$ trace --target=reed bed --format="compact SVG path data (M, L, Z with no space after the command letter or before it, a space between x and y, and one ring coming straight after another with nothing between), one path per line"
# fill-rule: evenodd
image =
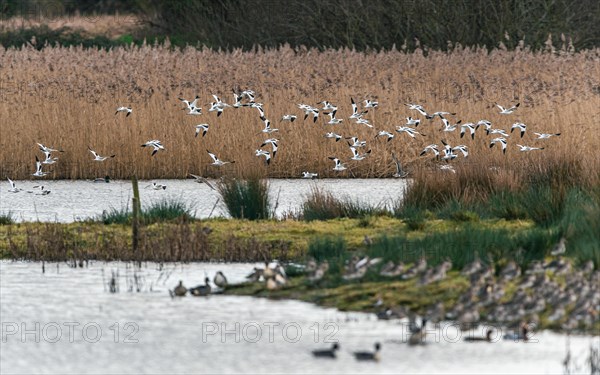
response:
M18 179L32 178L35 156L42 157L36 142L64 150L56 164L44 168L50 172L46 179L79 179L109 175L113 178L182 178L191 173L214 177L227 176L243 178L259 174L275 178L300 176L302 171L318 172L320 177L390 177L395 171L391 153L395 152L413 177L428 176L429 183L443 184L450 174L438 169L439 162L418 155L424 146L444 139L452 145L465 144L470 147L470 158L452 161L458 170L483 170L494 165L501 171L491 182L517 186L530 168L550 169L554 160L576 160L582 171L575 176L597 184L600 167L600 121L600 49L575 52L565 44L534 53L523 45L514 51L456 47L450 53L418 49L413 52L396 51L359 53L348 49L323 51L287 47L226 52L195 48L175 49L167 45L130 46L104 50L59 47L3 49L0 59L1 94L0 107L0 175ZM513 122L522 121L529 126L523 140L513 133L506 155L488 147L490 136L479 130L474 140L440 132L440 120L426 121L417 128L427 136L414 139L400 133L390 142L374 138L378 130L392 130L417 112L407 110L404 102L418 102L430 111L445 110L458 113L451 119L474 122L486 118L499 128L508 129ZM278 128L279 150L269 167L253 153L268 136L260 132L263 126L255 108L227 108L221 117L207 111L213 93L231 102L231 89L254 89L274 128ZM346 119L341 125L325 125L326 120L303 121L297 103L315 104L325 99L339 105L338 117ZM373 153L363 161L347 161L351 155L345 142L323 138L328 131L367 140ZM366 115L375 126L373 130L349 120L351 96L358 101L368 98L380 101L380 107ZM200 94L204 115L187 116L178 97L192 98ZM151 139L160 139L166 148L153 157L140 145ZM511 116L499 115L493 101L504 105L521 102L519 109ZM334 173L329 156L338 156L348 163L348 171ZM225 160L237 161L219 168L211 165L206 148ZM99 163L92 160L88 145L103 155L117 154L116 158ZM547 147L542 152L520 153L515 143ZM206 136L194 138L194 124L207 123L211 126ZM541 142L534 139L533 131L563 134ZM134 112L128 118L114 110L120 105L131 105ZM300 116L294 123L278 121L286 112ZM463 195L478 194L474 189L486 181L479 181Z

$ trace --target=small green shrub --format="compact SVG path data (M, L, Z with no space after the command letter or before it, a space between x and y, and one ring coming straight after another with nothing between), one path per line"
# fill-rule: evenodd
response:
M0 225L10 225L15 223L15 221L12 212L8 211L10 212L4 213L0 213Z
M271 215L268 189L269 191L268 183L264 180L257 177L252 177L246 180L240 180L232 178L226 178L220 181L217 185L217 189L228 212L231 217L236 218L254 220L265 219L269 219Z

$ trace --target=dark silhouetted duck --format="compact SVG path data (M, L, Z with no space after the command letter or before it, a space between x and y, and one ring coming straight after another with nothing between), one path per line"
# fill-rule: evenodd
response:
M107 174L104 178L96 178L92 181L95 183L110 183L110 178Z
M490 329L488 329L486 333L485 337L470 336L464 338L464 341L469 342L491 342L492 340L493 331Z
M209 284L210 280L207 276L205 279L205 285L200 285L189 289L190 293L194 296L206 296L210 294L211 292L211 287Z
M363 361L379 361L380 359L380 352L381 346L378 342L374 344L375 350L374 352L361 351L355 352L353 353L356 360Z
M336 358L336 352L338 351L340 347L338 343L334 343L330 349L326 349L314 350L312 352L313 356L321 358Z

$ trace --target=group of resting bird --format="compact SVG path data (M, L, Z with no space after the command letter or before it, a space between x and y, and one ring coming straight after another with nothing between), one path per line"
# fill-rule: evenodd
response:
M189 293L193 296L207 296L215 292L211 286L209 277L205 277L205 284L199 285L195 287L190 288L186 288L181 280L180 280L178 285L172 290L169 290L171 297L182 297ZM221 291L225 289L227 285L227 280L224 274L219 270L214 277L212 282L220 289L217 289Z

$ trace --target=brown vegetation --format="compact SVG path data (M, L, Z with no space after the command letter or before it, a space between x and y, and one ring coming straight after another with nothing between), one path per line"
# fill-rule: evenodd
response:
M190 173L212 176L229 175L243 177L260 173L273 177L299 177L302 171L318 172L320 177L390 177L395 171L390 152L395 152L413 176L435 173L441 181L451 174L438 169L439 162L418 154L425 145L445 140L452 145L467 144L471 156L452 161L459 172L454 178L460 179L464 169L487 170L491 165L501 169L491 181L474 181L476 193L481 185L518 184L528 173L514 173L545 165L550 160L574 161L582 169L576 176L597 179L599 168L600 49L571 52L566 45L556 50L549 44L546 52L532 52L524 47L515 51L456 48L450 53L433 51L362 53L346 50L320 52L286 47L270 50L221 52L195 49L171 50L168 45L116 48L108 51L76 48L4 49L0 58L0 175L18 179L29 178L34 169L35 156L44 157L37 149L37 142L64 150L56 164L44 168L51 172L48 178L88 178L109 175L114 178L181 178ZM405 117L419 115L405 106L406 102L419 102L429 111L442 110L457 112L454 121L475 122L485 118L506 131L517 120L529 126L523 139L513 132L505 156L497 147L489 149L489 137L480 127L474 140L455 133L442 133L440 119L424 120L418 129L427 136L413 139L399 132L391 142L373 138L378 132L349 120L351 96L358 102L367 98L379 100L381 106L367 114L377 130L394 131L396 126L405 124ZM231 103L231 89L254 89L277 133L271 134L280 140L279 151L269 167L253 153L269 135L260 133L263 125L255 108L227 108L221 117L208 110L212 93ZM299 103L315 104L326 99L339 106L337 117L345 119L341 125L325 125L326 119L303 121ZM346 143L323 138L328 131L367 140L372 152L364 161L348 161L351 155ZM178 97L192 98L200 94L204 115L188 116ZM166 148L153 157L140 145L151 139L160 139ZM522 103L514 115L500 115L493 102L505 105ZM350 169L340 173L333 171L328 155L342 158ZM220 168L212 166L206 148L225 160L236 161ZM88 145L102 155L117 154L116 158L99 163L92 160ZM515 144L546 146L546 150L522 154ZM194 138L194 124L210 123L207 136ZM533 131L563 134L547 140L534 140ZM282 115L290 112L299 116L295 123L279 122ZM120 105L133 106L132 116L114 112Z

